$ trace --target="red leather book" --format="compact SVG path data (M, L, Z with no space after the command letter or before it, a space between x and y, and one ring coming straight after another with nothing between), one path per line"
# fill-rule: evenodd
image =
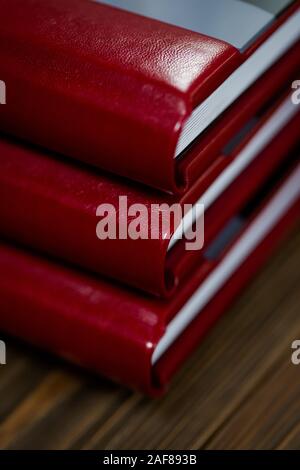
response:
M136 185L130 185L125 181L109 178L86 167L73 165L51 155L4 140L0 140L0 235L55 257L162 297L169 297L180 287L184 280L203 260L203 249L187 250L184 237L176 242L174 235L179 232L174 225L169 235L158 219L151 224L158 232L157 239L150 236L146 239L116 238L98 239L96 231L101 218L96 216L99 204L111 204L118 210L120 198L126 196L128 208L134 204L143 204L148 210L143 216L141 225L145 225L152 215L151 208L153 204L194 204L199 201L205 205L205 247L287 156L299 140L300 113L298 107L292 104L290 97L283 97L253 120L252 128L247 127L242 139L238 139L234 146L229 146L226 154L220 156L221 167L213 172L210 168L192 189L184 197L173 197L159 194ZM117 233L120 224L117 217Z
M167 15L153 11L148 15L139 9L146 2L135 2L135 8L129 0L120 3L124 9L117 8L117 1L62 0L0 0L1 25L0 36L0 80L6 85L6 105L1 105L0 129L51 149L110 171L170 192L174 192L185 189L197 179L206 160L202 150L210 150L204 135L210 124L293 47L300 39L299 24L300 16L299 1L285 0L273 6L267 2L233 2L229 0L190 2L191 7L184 6L188 19L178 9L183 7L183 2L167 2ZM156 2L148 2L146 6L149 12ZM171 17L174 11L179 11L179 19ZM227 123L226 132L233 132Z
M233 239L214 254L215 246L207 251L207 268L204 273L201 266L185 283L176 296L168 301L153 299L94 278L5 244L0 244L0 330L23 339L118 381L153 395L162 393L177 369L267 258L280 240L300 216L300 166L298 162L280 184L271 180L271 189L262 197L263 203L252 204L237 215L242 222L239 232Z

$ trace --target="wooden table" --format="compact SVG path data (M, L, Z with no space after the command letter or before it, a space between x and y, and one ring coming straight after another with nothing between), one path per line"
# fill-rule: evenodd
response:
M8 350L8 365L0 367L0 447L12 449L195 449L203 448L220 449L300 448L300 367L291 364L291 344L294 339L300 339L300 232L299 227L230 311L220 322L174 380L169 394L159 401L153 401L100 378L93 377L60 361L9 338L5 338Z

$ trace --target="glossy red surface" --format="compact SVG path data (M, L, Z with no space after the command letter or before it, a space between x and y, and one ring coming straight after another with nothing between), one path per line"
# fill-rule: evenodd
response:
M183 197L174 197L164 196L135 185L99 174L85 167L74 165L35 150L16 145L4 140L0 140L0 235L17 242L107 277L112 278L156 295L166 297L171 295L179 288L183 281L202 260L203 251L186 251L184 241L179 242L168 254L168 241L159 226L159 239L99 240L96 235L96 227L100 218L96 217L96 210L99 204L108 203L117 208L119 203L119 196L127 195L128 205L140 203L148 207L152 204L172 203L196 203L203 189L203 180ZM238 211L259 186L282 160L299 138L300 114L282 131L268 147L239 177L205 213L205 244L209 243L230 217ZM263 124L273 110L273 108L258 123L254 132ZM229 165L239 152L237 148L233 155L225 157ZM245 139L244 145L251 137L250 133Z
M0 47L1 78L7 84L7 104L0 114L0 128L6 131L67 155L93 164L113 172L168 190L175 189L173 156L181 127L195 104L203 100L232 72L241 61L240 53L232 46L219 40L87 0L0 0L1 21Z
M195 105L202 101L272 32L299 6L299 1L262 36L243 56L227 43L176 27L86 0L0 0L1 17L0 46L1 78L7 85L7 104L0 114L0 129L64 154L171 193L181 191L195 181L208 157L197 150L193 152L189 162L190 168L178 167L173 158L177 141L183 125Z
M278 241L299 216L300 207L298 202L285 216L274 230L201 313L169 351L153 369L151 363L152 353L163 333L169 320L186 301L198 286L203 277L200 269L186 282L181 290L169 302L151 299L136 293L96 279L87 275L56 264L4 244L0 244L0 329L106 376L152 395L157 395L164 391L171 378L183 361L236 296L239 291L252 276L269 255Z

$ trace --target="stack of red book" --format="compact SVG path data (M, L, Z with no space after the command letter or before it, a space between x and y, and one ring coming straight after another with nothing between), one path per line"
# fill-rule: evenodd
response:
M162 393L179 367L269 256L300 215L300 13L300 2L288 0L261 1L251 0L172 0L162 2L126 0L0 0L0 103L0 330L23 339L118 381L153 395Z

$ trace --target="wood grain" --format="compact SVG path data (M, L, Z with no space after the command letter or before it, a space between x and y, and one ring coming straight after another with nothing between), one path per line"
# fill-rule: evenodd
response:
M10 338L5 338L8 350L7 365L0 367L0 448L6 449L241 449L300 448L300 366L293 366L290 360L292 340L300 338L300 232L299 227L228 313L219 323L176 377L168 394L162 399L154 401L77 369Z

